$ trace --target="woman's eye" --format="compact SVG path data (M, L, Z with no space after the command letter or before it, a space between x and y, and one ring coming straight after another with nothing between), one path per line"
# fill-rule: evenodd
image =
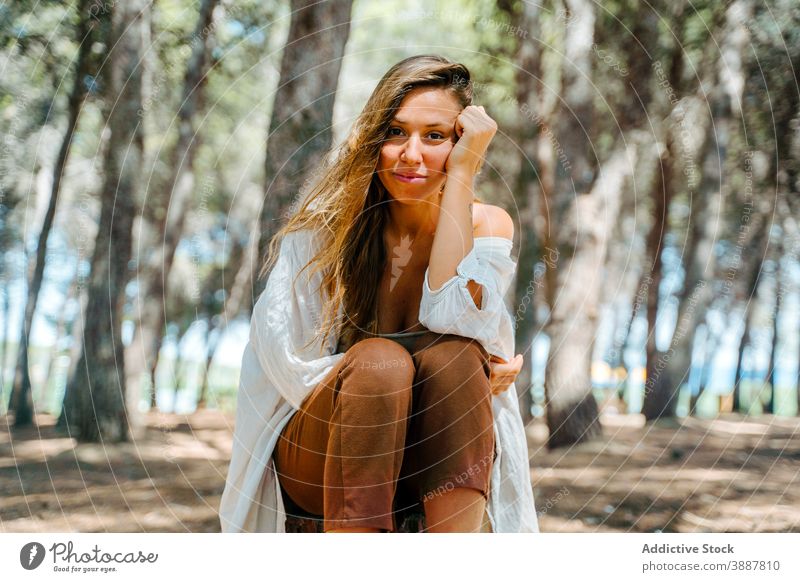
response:
M388 135L394 137L402 135L402 131L401 129L396 127L389 128Z
M445 136L440 133L436 132L431 132L433 133L429 134L429 138L436 140L440 140L444 139Z

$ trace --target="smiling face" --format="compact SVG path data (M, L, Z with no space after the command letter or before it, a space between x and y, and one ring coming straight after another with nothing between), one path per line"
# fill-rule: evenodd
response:
M381 150L377 169L379 178L394 200L413 203L429 199L438 193L446 179L445 166L448 157L455 144L455 122L462 109L456 97L449 91L439 88L419 88L411 91L403 100L394 117Z

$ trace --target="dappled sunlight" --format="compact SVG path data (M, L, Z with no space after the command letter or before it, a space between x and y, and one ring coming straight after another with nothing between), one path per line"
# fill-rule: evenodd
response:
M719 419L715 419L705 423L708 432L741 435L764 435L775 428L763 423L742 421L728 421ZM690 418L685 419L685 426L698 426L697 422L703 424L698 419Z
M721 531L798 531L800 527L800 465L794 456L800 449L800 419L785 419L774 424L769 417L719 420L682 419L677 430L658 423L642 426L637 423L607 423L604 416L604 435L596 441L549 451L543 446L532 446L531 472L537 508L547 507L546 515L541 517L541 531ZM542 445L547 434L530 427L528 437ZM737 421L742 423L743 430L736 430Z
M549 451L545 446L547 426L536 420L527 428L531 451L531 476L541 528L545 532L656 531L797 531L800 526L800 464L791 456L800 450L800 419L741 419L744 430L735 430L736 419L716 420L683 419L677 431L658 424L642 426L639 416L632 416L627 423L612 415L603 417L604 435L596 441ZM219 531L218 510L232 437L233 417L206 412L197 416L152 416L143 440L113 445L75 444L72 439L58 437L51 423L19 433L0 432L0 458L11 459L12 436L17 463L0 467L2 531Z
M232 419L217 412L200 414L195 417L152 417L143 438L131 442L104 445L77 443L72 439L57 437L53 420L42 416L40 428L12 432L0 432L0 458L11 461L0 466L0 489L5 493L0 500L0 531L16 532L63 531L101 532L172 531L219 531L218 506L223 487L231 445Z

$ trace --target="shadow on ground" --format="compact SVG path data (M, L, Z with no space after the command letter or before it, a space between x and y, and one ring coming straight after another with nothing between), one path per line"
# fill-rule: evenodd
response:
M603 417L604 436L599 440L552 451L545 449L546 427L538 422L529 427L529 444L532 456L532 479L541 529L550 532L596 531L639 532L799 532L800 523L800 419L765 415L757 418L730 414L711 420L689 418L646 425L641 415L616 415Z
M144 437L128 443L110 445L80 444L55 432L53 417L37 416L38 427L9 432L5 418L0 429L0 532L58 532L67 531L90 532L214 532L220 530L217 512L230 456L233 419L211 410L189 416L162 414L148 414Z
M542 532L652 531L685 532L800 532L800 419L767 416L754 418L731 415L712 420L691 419L645 426L641 415L604 416L602 439L549 452L544 445L548 429L537 420L528 429L534 491ZM219 532L218 509L231 449L233 418L212 410L191 415L149 414L144 438L120 445L81 444L56 432L52 416L37 416L38 427L10 432L5 418L0 418L0 532Z

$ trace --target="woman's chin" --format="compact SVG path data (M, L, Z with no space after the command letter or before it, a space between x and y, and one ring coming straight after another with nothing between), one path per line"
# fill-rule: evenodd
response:
M410 202L428 200L437 195L441 188L441 185L421 184L417 185L398 183L392 185L389 191L394 200Z
M437 191L436 190L414 191L404 190L406 191L396 191L391 193L394 200L401 203L406 203L410 204L429 201Z

